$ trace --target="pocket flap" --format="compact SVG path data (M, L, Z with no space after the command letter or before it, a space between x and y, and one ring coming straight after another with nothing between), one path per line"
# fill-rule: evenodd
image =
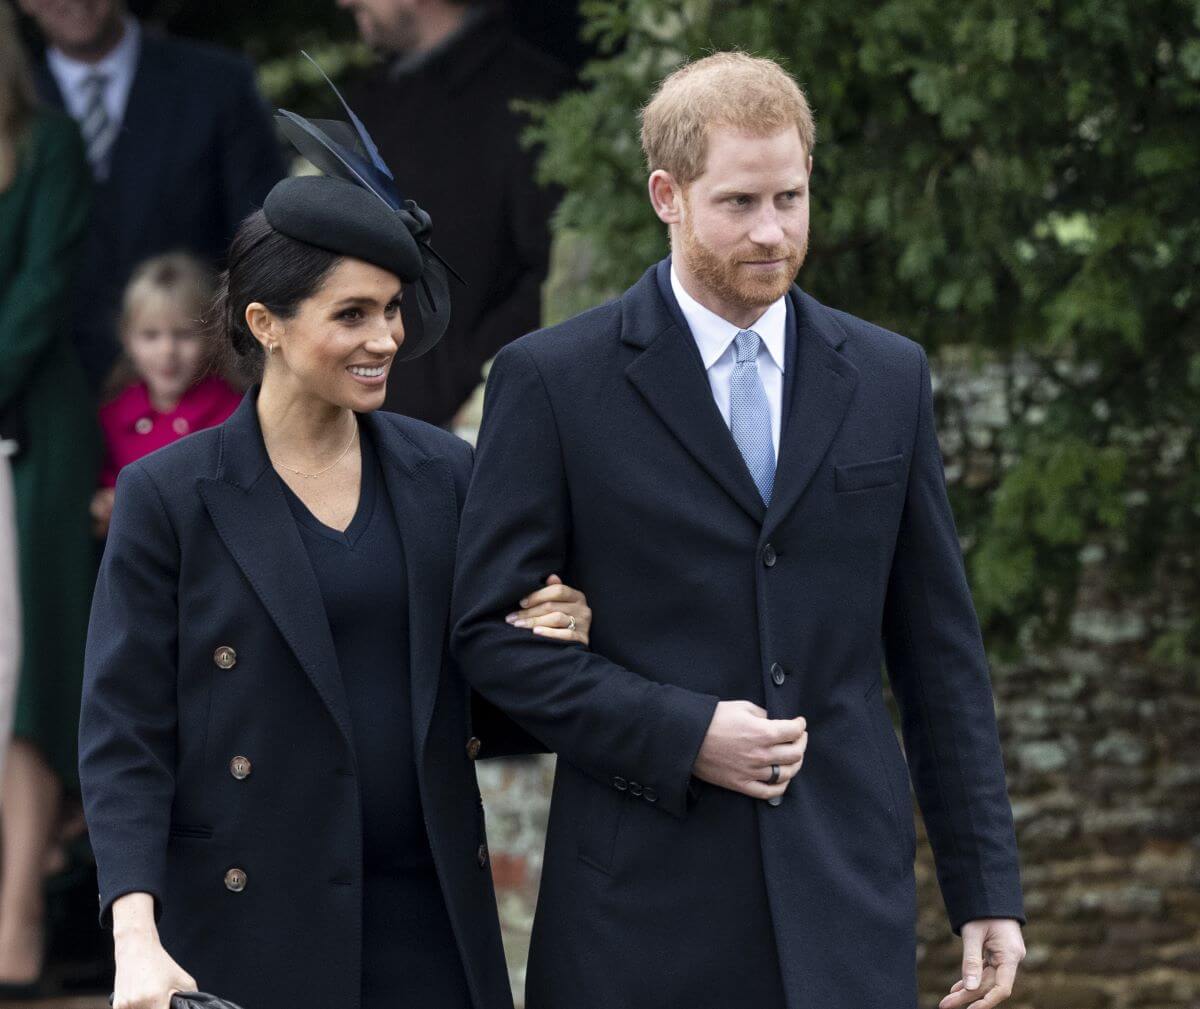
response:
M886 458L858 463L835 466L835 490L839 492L855 491L890 485L898 480L902 472L905 458L903 452Z

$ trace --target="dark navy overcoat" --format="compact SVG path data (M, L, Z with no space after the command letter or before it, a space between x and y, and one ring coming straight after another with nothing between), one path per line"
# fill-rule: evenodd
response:
M97 585L88 640L80 738L80 772L88 825L98 867L102 921L120 895L141 890L154 895L163 945L202 987L250 1009L356 1009L360 998L361 818L348 710L317 582L263 443L252 390L226 424L184 439L125 468L119 477L110 532ZM417 772L428 834L474 1003L478 1009L512 1009L485 839L483 810L474 772L468 690L447 659L448 614L458 516L471 470L471 447L446 432L410 418L379 412L362 416L375 441L404 546L409 584L413 730ZM484 756L502 744L476 723Z
M650 1005L710 1009L759 1004L737 993L773 990L758 974L779 971L788 1009L911 1009L916 1006L914 846L910 777L931 839L950 926L987 916L1023 918L1016 845L985 655L946 491L925 353L916 343L821 304L794 286L789 296L795 335L786 384L785 422L772 499L766 509L714 400L695 343L667 298L666 263L650 269L623 297L503 349L493 363L459 545L452 646L469 682L559 754L528 976L528 1009L637 1009ZM718 699L749 699L776 717L807 716L810 738L804 765L777 806L693 781L690 772ZM585 589L596 613L590 648L550 648L504 624L508 605L552 570ZM903 753L880 692L883 659L902 717Z

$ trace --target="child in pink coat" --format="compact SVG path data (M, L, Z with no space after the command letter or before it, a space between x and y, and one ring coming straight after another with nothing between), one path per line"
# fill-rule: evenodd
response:
M213 279L206 267L187 253L170 253L147 260L134 273L124 294L120 333L124 354L115 369L109 386L116 394L100 408L99 418L106 446L106 457L91 510L99 537L107 532L117 474L123 466L192 432L220 424L235 410L242 394L212 369L212 360L201 321L212 299Z

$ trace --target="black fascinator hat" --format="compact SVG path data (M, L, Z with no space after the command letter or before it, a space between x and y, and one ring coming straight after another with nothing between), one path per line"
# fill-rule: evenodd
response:
M300 153L324 175L286 178L275 185L264 200L263 213L271 227L290 238L342 255L363 260L395 274L407 286L401 310L406 336L396 360L410 360L430 350L445 332L450 312L448 273L462 279L430 246L431 218L413 200L401 197L393 177L365 127L324 72L307 53L301 53L321 72L351 121L312 120L279 108L275 117L282 133Z

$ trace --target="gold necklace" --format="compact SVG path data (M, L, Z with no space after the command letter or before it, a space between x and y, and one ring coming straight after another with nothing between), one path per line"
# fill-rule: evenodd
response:
M328 466L314 473L308 473L286 465L273 458L272 459L273 464L305 478L310 479L318 477L329 471L342 461L356 441L358 437L358 426L355 422L355 428L350 441L338 457Z

